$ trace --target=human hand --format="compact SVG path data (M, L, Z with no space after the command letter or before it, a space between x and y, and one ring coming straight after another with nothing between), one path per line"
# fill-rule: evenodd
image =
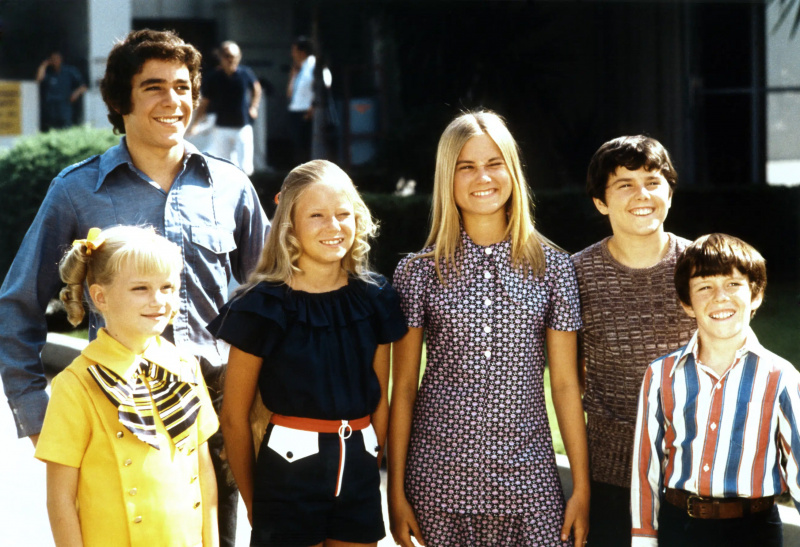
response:
M581 547L585 544L589 529L589 499L588 495L581 495L573 493L567 503L565 513L564 522L561 533L561 541L567 541L571 530L574 532L574 543L575 547Z
M424 546L425 544L418 524L412 508L404 496L400 500L389 501L390 524L390 528L392 536L396 544L402 547L415 547L410 536L414 536L418 544Z

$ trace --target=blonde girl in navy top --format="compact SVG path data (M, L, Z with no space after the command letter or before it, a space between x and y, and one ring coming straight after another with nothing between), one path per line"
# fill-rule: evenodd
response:
M335 165L320 159L300 165L285 178L272 227L260 262L247 287L223 308L208 330L231 344L221 420L230 465L246 506L252 527L251 545L307 546L312 545L375 545L385 534L381 510L379 463L388 423L389 344L407 331L395 292L382 276L370 272L367 259L368 240L375 232L375 223L349 177ZM256 456L248 417L257 390L273 415Z

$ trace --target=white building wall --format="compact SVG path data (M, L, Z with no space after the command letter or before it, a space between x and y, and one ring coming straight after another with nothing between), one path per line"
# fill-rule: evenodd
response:
M104 74L108 54L114 43L123 38L131 30L132 10L132 0L114 0L112 5L106 0L87 0L88 5L89 53L89 89L85 95L85 119L88 124L99 128L111 126L107 118L107 109L100 94L99 83Z
M768 90L766 96L767 138L767 180L770 184L793 185L800 184L800 90L782 90L779 88L800 88L800 29L795 36L790 35L794 19L793 15L785 20L782 25L776 28L780 13L785 8L780 2L769 2L766 8L765 34L766 38L766 83Z

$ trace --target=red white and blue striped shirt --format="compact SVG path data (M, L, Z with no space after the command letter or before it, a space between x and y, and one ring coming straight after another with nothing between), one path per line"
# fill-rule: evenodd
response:
M780 494L788 489L800 511L800 430L800 375L790 363L761 346L753 332L749 331L745 345L737 352L734 364L720 377L708 367L698 362L697 332L686 346L651 363L645 374L639 400L631 484L632 546L657 545L658 515L661 494L666 487L687 491L705 497L735 497L756 498Z

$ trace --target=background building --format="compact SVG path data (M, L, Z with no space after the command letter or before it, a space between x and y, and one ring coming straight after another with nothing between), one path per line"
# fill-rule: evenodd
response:
M725 184L800 183L800 41L790 34L797 7L793 2L742 1L536 1L382 0L30 0L1 3L0 73L4 79L31 80L39 62L56 46L85 74L91 87L84 104L84 120L99 127L107 122L97 84L111 43L132 28L173 28L202 51L209 64L217 43L231 38L241 45L245 63L254 69L266 91L266 119L257 131L268 144L268 164L287 169L286 92L291 40L300 33L313 37L319 48L319 66L328 65L334 77L330 92L325 94L317 126L317 152L349 165L371 165L386 175L374 190L390 190L399 175L416 179L423 191L430 186L435 142L446 122L462 109L485 106L504 114L521 142L528 169L537 186L581 185L589 156L606 139L625 133L647 133L663 141L674 154L683 184ZM787 20L777 26L783 9L789 9Z

